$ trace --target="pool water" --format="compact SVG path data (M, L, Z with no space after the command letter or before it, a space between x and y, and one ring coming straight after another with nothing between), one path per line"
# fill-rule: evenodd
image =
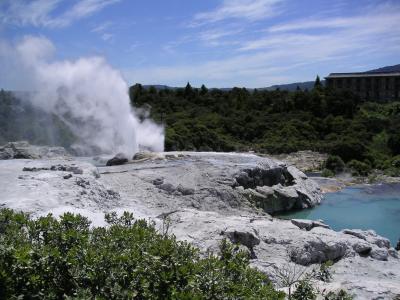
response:
M400 184L381 184L377 185L367 185L348 187L338 192L325 194L323 200L320 205L314 208L282 214L278 216L287 219L297 218L314 220L321 219L335 230L341 230L346 228L355 229L374 229L378 234L390 239L392 246L397 244L397 242L400 238Z

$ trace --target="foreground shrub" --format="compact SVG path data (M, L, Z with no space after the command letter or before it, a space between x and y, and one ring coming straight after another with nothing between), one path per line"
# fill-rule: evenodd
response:
M299 282L296 289L291 298L291 299L296 300L312 300L316 299L317 295L316 291L315 290L311 284L309 280L303 280Z
M232 245L225 241L221 245L221 252L220 256L210 255L202 259L197 250L187 243L178 241L172 236L157 233L153 225L141 220L134 220L131 214L125 212L119 219L114 213L105 217L110 226L93 228L88 220L82 216L66 213L58 220L50 215L35 220L23 213L16 213L8 209L1 209L0 214L0 299L283 299L283 293L275 291L265 275L249 267L249 260L245 252L235 252Z

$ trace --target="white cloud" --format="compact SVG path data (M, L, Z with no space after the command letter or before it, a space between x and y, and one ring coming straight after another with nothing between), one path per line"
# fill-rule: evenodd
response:
M28 25L41 26L49 21L49 17L50 13L56 9L62 0L41 0L35 1L13 0L3 0L0 6L0 19L2 23L6 23L22 25Z
M271 84L286 82L290 77L281 74L286 70L297 67L295 63L291 63L278 65L276 63L280 53L258 53L253 55L240 55L233 57L220 60L213 60L202 63L190 63L182 65L159 67L150 67L136 68L133 70L125 70L124 73L127 79L133 82L141 82L151 84L157 83L168 84L175 84L179 83L184 86L188 80L192 83L199 85L203 83L209 86L239 86L256 87L265 86Z
M103 23L98 25L91 30L91 32L100 33L101 33L110 28L110 25L111 27L113 23L109 21Z
M400 18L400 6L393 6L389 9L385 5L384 10L378 7L367 13L360 15L338 18L313 19L301 20L283 24L276 25L269 28L264 35L260 38L244 42L240 50L242 51L290 49L295 53L300 53L304 57L313 57L318 56L320 52L326 56L352 53L354 55L356 50L359 51L366 49L380 51L388 51L384 48L393 46L394 41L400 37L400 26L398 26Z
M113 40L114 36L113 34L109 33L103 33L101 36L102 40L108 42Z
M121 0L81 0L74 5L67 11L62 15L53 19L50 23L51 26L66 26L70 24L74 21L91 15L101 10L107 6L114 4Z
M241 33L243 30L239 28L240 29L224 29L220 28L222 29L216 29L208 30L201 32L200 31L199 37L201 40L209 45L216 46L223 44L227 44L227 42L221 42L220 39L235 36ZM230 45L233 42L229 42Z
M400 5L382 5L363 12L359 15L339 18L335 17L316 18L312 18L275 25L270 27L267 31L273 33L295 31L300 31L310 29L349 29L356 28L363 30L372 30L376 27L382 28L382 26L386 28L399 21ZM372 26L371 20L375 23Z
M236 53L233 48L233 54L220 55L221 59L209 60L201 59L197 61L188 59L176 66L150 67L125 72L126 76L145 83L162 83L173 84L178 82L183 84L189 80L194 83L205 83L214 86L242 86L257 87L292 81L302 81L312 79L317 73L326 72L352 70L352 65L367 65L382 58L395 57L400 53L400 5L382 6L369 7L353 15L339 18L333 16L322 18L318 15L307 19L293 20L289 22L275 25L257 33L260 37L251 39L245 36L249 31L244 28L240 35L236 40L238 47ZM228 30L226 24L218 24L215 28L198 33L200 40L213 42L217 41L221 44L234 34ZM303 77L306 72L310 77ZM251 31L253 37L256 32Z
M110 21L106 21L94 27L91 31L93 33L94 33L98 34L101 39L106 42L113 42L114 40L115 34L110 32L113 28L114 29L115 25L114 23Z
M70 4L72 0L38 0L34 1L30 0L3 0L0 4L0 22L4 24L12 24L22 26L30 25L38 27L64 27L69 25L75 21L94 14L107 6L118 2L121 0L86 0L74 1L74 4L69 6L65 11L57 14L55 13L62 3L66 4Z
M270 17L275 15L279 12L277 4L283 2L283 0L224 0L223 3L214 10L206 12L202 12L195 15L192 25L202 25L208 23L212 23L220 21L227 19L243 19L251 21L254 21Z

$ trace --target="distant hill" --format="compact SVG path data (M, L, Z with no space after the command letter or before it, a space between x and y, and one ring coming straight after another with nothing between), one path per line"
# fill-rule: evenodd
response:
M388 66L387 66L380 68L376 69L365 72L366 73L387 73L387 72L391 73L400 72L400 64L396 64L398 65Z
M266 88L262 88L262 89L271 91L277 89L289 91L296 91L298 86L301 90L307 90L305 89L311 90L314 86L315 81L308 81L304 82L299 82L287 84L274 85ZM320 82L324 85L325 83L324 79Z
M148 88L153 87L157 90L170 89L174 90L180 88L178 87L173 87L165 85L161 85L157 84L155 85L143 85L144 90L145 89L150 89Z
M289 91L295 91L298 87L302 90L308 89L308 90L312 89L314 85L314 81L309 81L305 82L299 82L286 84L276 85L271 86L267 87L257 88L259 90L265 90L272 91L277 89ZM166 89L175 90L181 88L185 88L183 87L173 87L165 85L143 85L143 88L147 90L151 87L153 87L157 90L162 90ZM210 90L217 89L224 91L229 91L233 89L231 88L209 88ZM246 89L251 92L255 89L253 88L248 88ZM326 81L322 80L322 84L326 83L324 82Z

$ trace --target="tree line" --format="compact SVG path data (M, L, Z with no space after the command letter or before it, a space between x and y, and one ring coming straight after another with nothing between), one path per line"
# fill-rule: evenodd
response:
M382 103L371 101L367 102L348 91L342 91L325 88L317 78L313 90L298 90L291 92L277 89L273 91L253 89L235 88L228 90L208 89L203 85L199 88L194 88L188 83L185 88L163 88L147 87L137 84L130 87L129 92L132 105L150 111L150 116L157 122L164 125L166 134L165 145L166 150L226 151L253 151L272 154L296 152L302 150L310 150L322 152L337 156L346 163L359 164L368 169L382 169L393 175L399 174L400 164L400 102Z

